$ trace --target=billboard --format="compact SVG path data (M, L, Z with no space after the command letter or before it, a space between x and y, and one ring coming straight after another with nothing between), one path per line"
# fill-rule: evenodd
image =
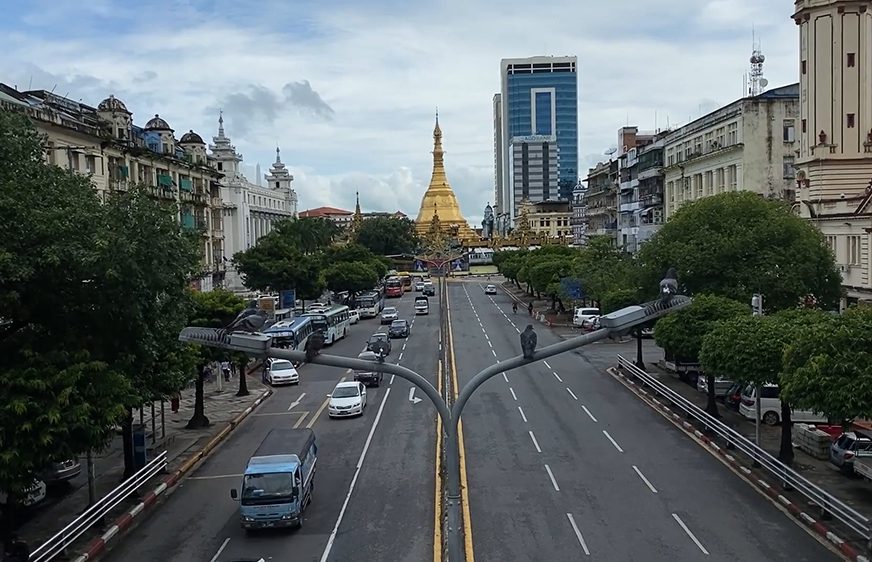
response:
M451 261L450 264L450 270L452 273L469 272L469 264L467 260L466 256L462 256Z
M288 309L292 310L295 306L295 290L284 290L280 292L280 309Z

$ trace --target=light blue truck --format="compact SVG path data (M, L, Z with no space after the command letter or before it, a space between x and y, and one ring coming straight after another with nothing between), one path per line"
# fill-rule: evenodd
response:
M272 429L249 460L243 475L241 492L231 488L230 497L240 501L240 523L246 531L258 529L286 527L301 527L303 523L303 512L311 501L317 457L317 447L312 429Z

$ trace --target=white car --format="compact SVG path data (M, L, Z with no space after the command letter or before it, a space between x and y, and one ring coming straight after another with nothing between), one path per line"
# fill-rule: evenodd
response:
M328 417L344 417L356 415L362 415L366 406L366 389L363 383L356 381L342 382L337 384L330 396L328 407Z
M354 309L350 310L349 311L349 321L351 325L356 324L359 322L360 318L360 314L358 310Z
M492 284L488 284L485 288L484 292L489 295L493 295L497 294L497 290L496 286Z
M398 312L397 308L393 307L385 307L381 315L381 324L391 324L394 320L398 319Z
M19 494L17 502L21 507L31 507L37 504L46 498L47 486L45 482L41 480L35 480L33 485L24 490ZM0 506L6 506L9 501L8 493L4 491L0 491Z
M424 283L422 282L417 282L414 287L415 292L422 292L424 288Z
M275 359L270 361L267 370L266 379L268 384L272 385L291 384L299 384L299 374L297 370L290 361L282 359Z

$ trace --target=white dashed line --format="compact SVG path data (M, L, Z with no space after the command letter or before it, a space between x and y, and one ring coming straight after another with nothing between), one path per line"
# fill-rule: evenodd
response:
M572 390L567 387L566 389L569 394L576 400L578 400L578 397L574 394Z
M528 432L535 447L538 453L542 453L542 451L532 431Z
M543 363L547 368L551 369L551 367L548 363L547 361L543 361Z
M582 405L582 408L585 412L592 420L592 421L597 422L597 420L593 415L588 409L586 406Z
M497 356L496 352L492 349L491 348L492 353L494 356L495 357Z
M642 473L637 466L633 465L632 468L642 480L651 491L656 494L658 492L655 488L650 482Z
M555 490L559 492L560 490L557 482L548 464L544 465L550 479Z
M489 340L489 338L486 332L484 334L486 339Z
M502 375L505 381L506 382L508 383L509 382L507 376L505 372L503 372Z
M585 554L589 556L590 552L580 531L571 513L566 513L567 516L571 525L582 548Z
M493 345L492 344L488 339L487 342L489 346L489 347L493 348Z
M623 453L624 451L610 435L606 430L603 430L603 433L619 452Z
M398 364L402 359L403 353L401 352L399 355L398 360Z
M511 393L514 400L517 401L517 397L514 391L510 386L509 389Z
M709 553L703 546L700 542L694 535L680 518L677 514L673 513L672 516L676 521L693 541L696 545L705 555L709 555Z
M520 333L520 331L516 326L515 328L517 333Z
M392 384L394 382L395 378L396 375L392 374L389 384Z
M560 376L559 376L557 372L553 372L553 375L557 378L558 382L559 380L562 384L563 380Z
M524 412L520 406L518 406L518 409L522 418L525 423L527 423L528 420L527 419Z

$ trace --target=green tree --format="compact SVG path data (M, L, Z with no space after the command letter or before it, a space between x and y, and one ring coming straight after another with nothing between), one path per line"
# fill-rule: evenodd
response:
M577 255L572 264L572 276L581 280L584 293L586 298L594 300L602 306L602 300L608 293L621 289L637 290L640 285L640 275L638 267L629 255L616 248L609 237L601 236L595 236L590 239L588 245ZM655 290L659 283L659 279L651 288L651 293Z
M718 322L750 314L749 308L736 301L720 296L703 294L696 296L690 305L658 320L655 338L656 344L665 350L667 358L673 357L678 361L688 363L698 363L704 337L715 328ZM707 412L713 416L720 417L715 398L715 373L704 372L707 378L708 394Z
M669 267L675 267L686 294L717 294L742 302L749 302L753 293L763 293L769 310L792 309L811 294L823 308L836 308L841 292L841 278L832 253L820 233L814 225L792 213L784 203L765 199L751 192L741 191L710 196L684 206L640 249L639 260L643 265L648 285L654 285Z
M324 267L329 267L330 265L342 262L357 263L364 263L374 270L379 280L387 274L389 267L389 262L387 258L373 254L368 248L356 243L351 243L344 245L336 245L325 249L323 253L323 263Z
M273 231L304 254L313 254L331 245L339 235L339 229L333 222L327 219L316 217L306 217L302 218L287 219L277 223Z
M327 288L336 293L348 291L350 301L358 292L370 290L374 287L378 281L379 277L375 270L369 262L348 262L344 261L332 264L325 271L325 278L327 282Z
M785 371L782 377L781 395L783 400L789 400L795 407L820 412L847 427L853 419L872 417L872 330L872 307L850 308L843 316L829 316L800 327L785 351Z
M236 254L233 258L233 262L242 275L246 286L254 290L278 292L282 290L294 289L298 298L303 301L317 299L323 292L325 285L321 272L322 262L320 254L303 254L294 238L283 229L278 228L259 240L256 246Z
M363 220L357 233L356 242L365 247L375 254L381 256L389 255L408 254L412 253L418 246L418 239L413 222L406 218L384 217Z

